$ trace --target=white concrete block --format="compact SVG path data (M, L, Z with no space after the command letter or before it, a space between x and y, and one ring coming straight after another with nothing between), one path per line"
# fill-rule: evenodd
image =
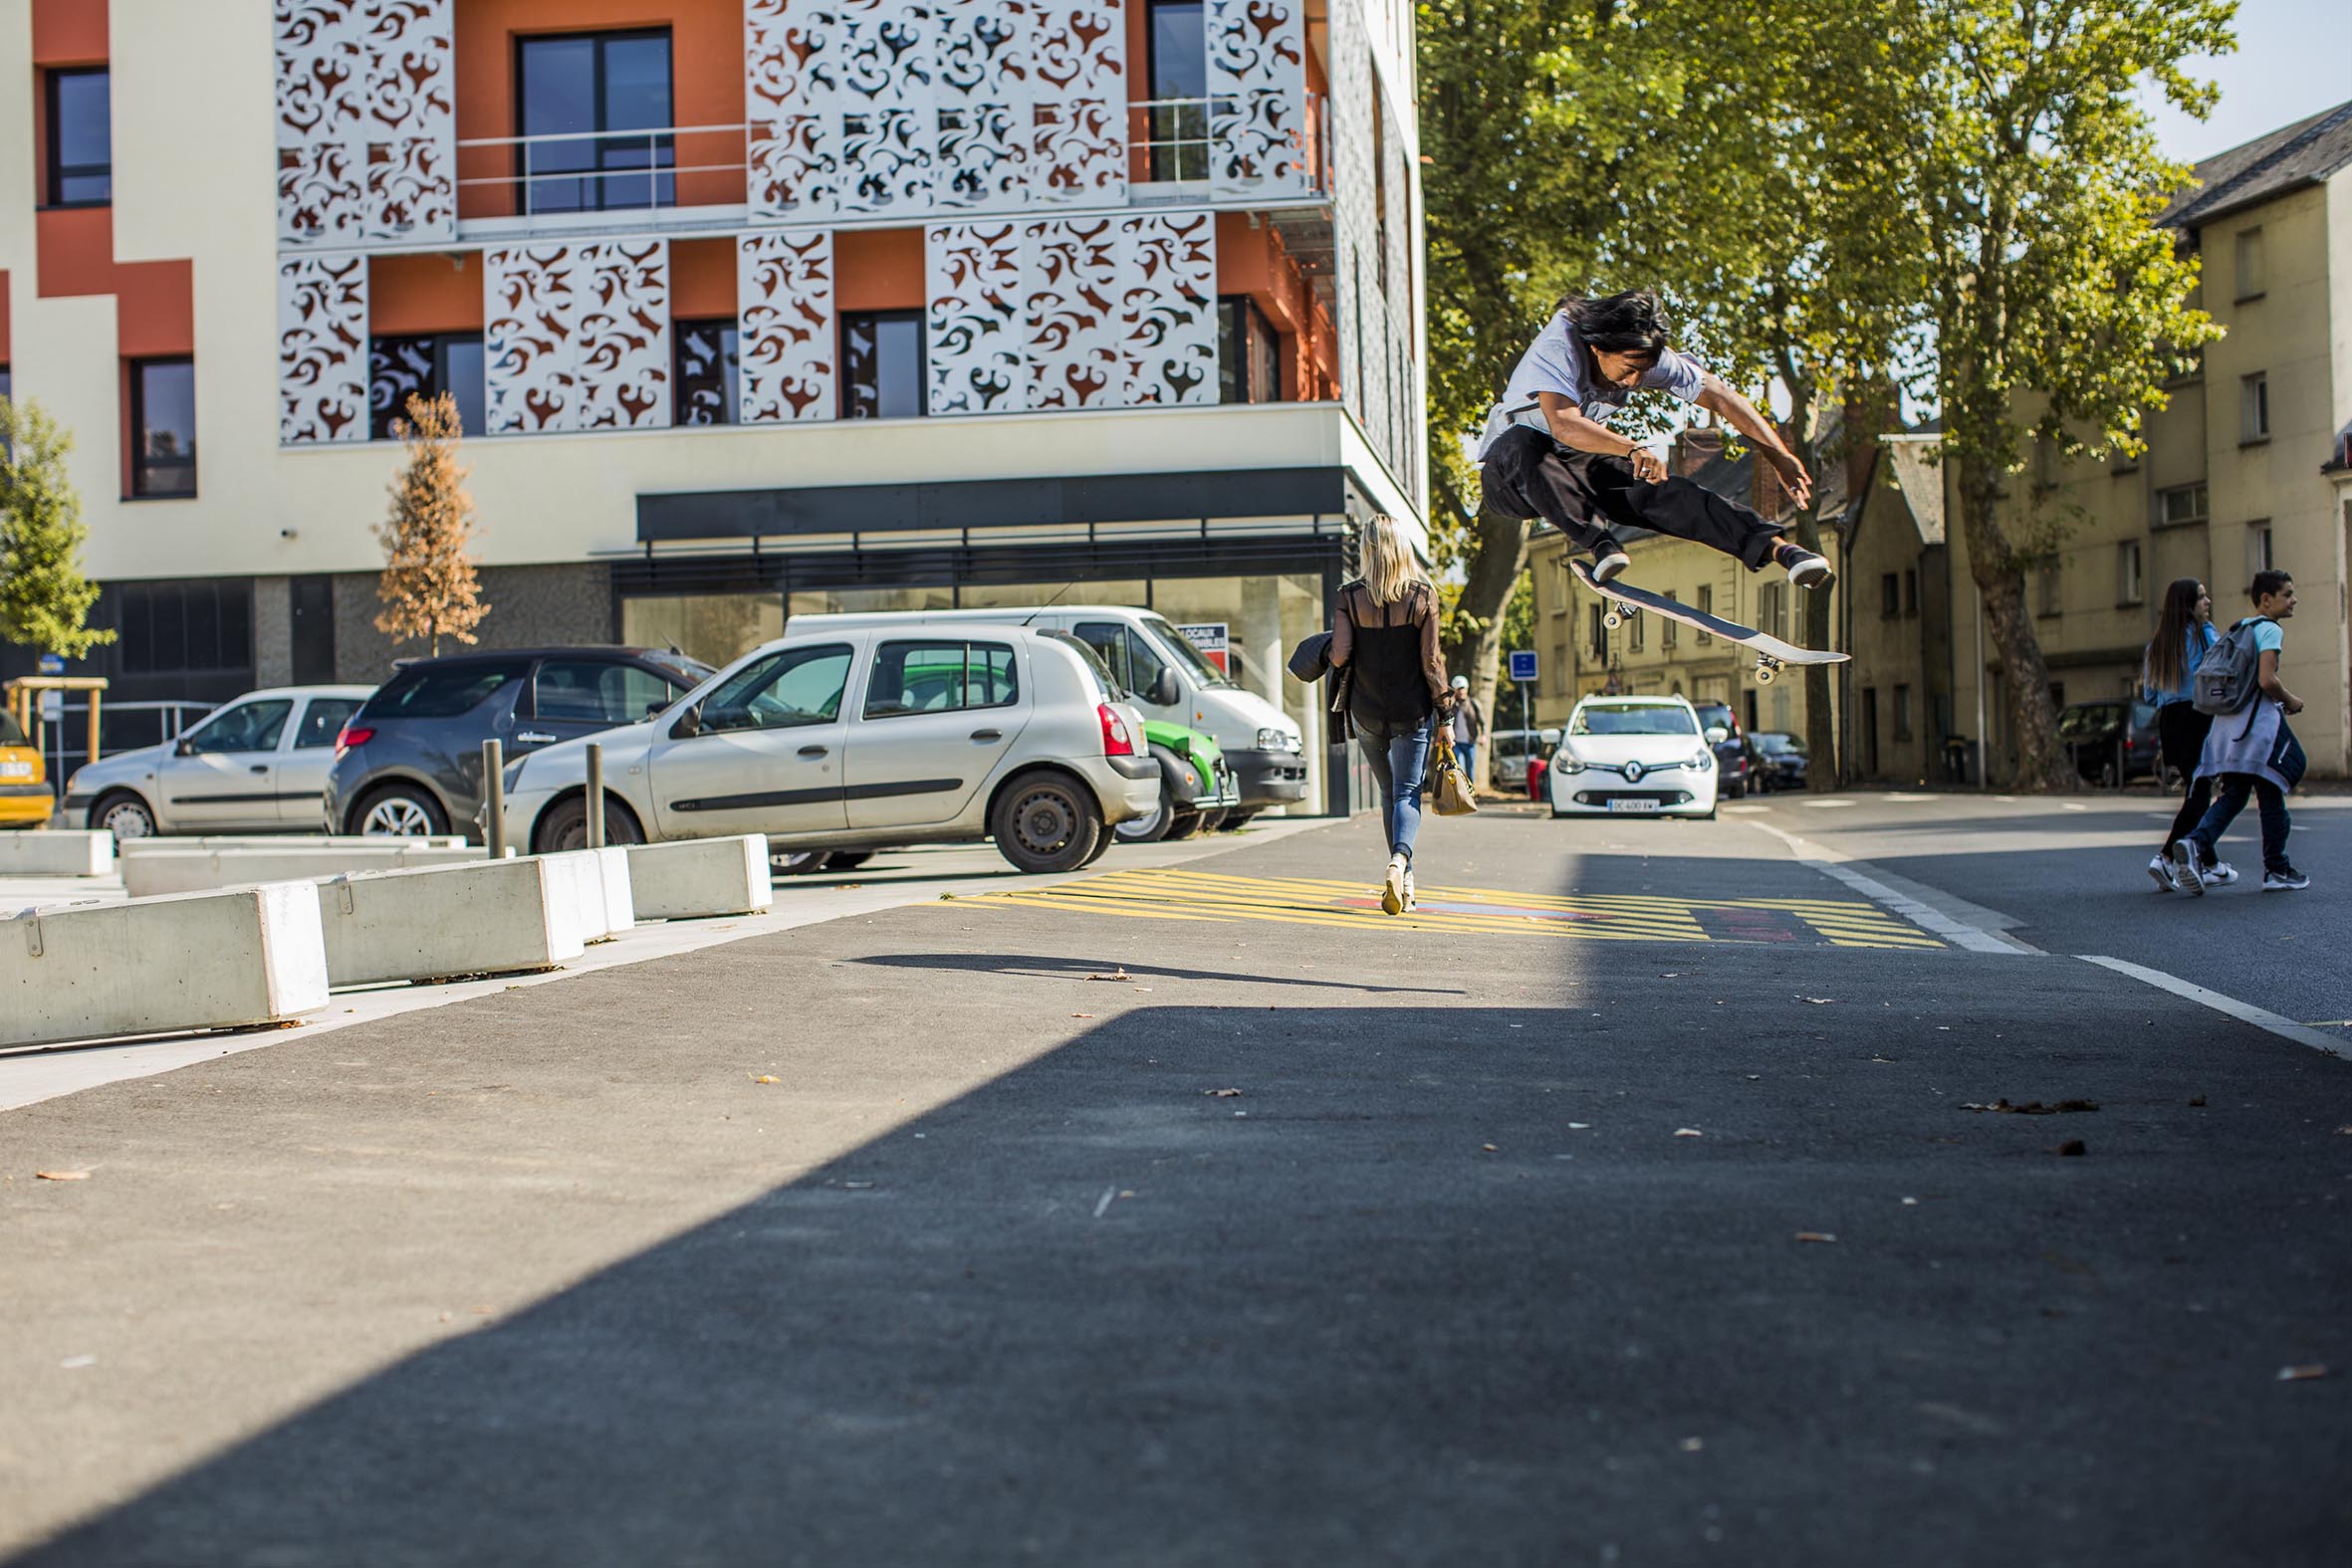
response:
M104 877L115 870L115 847L113 834L107 830L34 830L0 831L0 875Z
M483 850L470 846L427 848L412 840L381 838L329 847L229 846L207 849L143 850L127 855L121 862L125 890L132 898L272 881L468 864L485 864Z
M635 923L632 876L626 847L609 845L589 852L597 861L606 935L617 935L632 929Z
M405 847L442 849L466 847L469 840L458 834L399 837L376 835L275 834L241 835L161 835L125 840L118 845L118 855L126 859L145 853L232 848L305 849Z
M465 864L339 876L313 884L323 929L330 980L338 986L548 970L582 954L577 915L560 901L570 893L543 862L528 858L491 861L477 857Z
M634 915L647 919L682 919L755 913L771 908L773 895L768 843L763 833L626 847Z
M79 905L0 921L0 1046L282 1022L328 1006L328 970L317 896L314 885L302 881L112 904Z
M613 935L608 907L604 898L602 870L596 852L581 850L550 853L533 857L547 867L550 883L550 901L581 942L589 943L606 940Z

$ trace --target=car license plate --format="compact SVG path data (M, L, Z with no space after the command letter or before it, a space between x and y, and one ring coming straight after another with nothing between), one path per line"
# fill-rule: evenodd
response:
M31 778L33 771L31 763L20 761L0 761L0 778Z
M1613 812L1650 813L1659 810L1659 803L1656 799L1644 798L1626 798L1620 797L1607 800L1607 808Z

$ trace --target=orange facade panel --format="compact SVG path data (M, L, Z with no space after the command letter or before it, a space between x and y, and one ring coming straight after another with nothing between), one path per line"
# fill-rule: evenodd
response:
M737 243L731 238L708 238L674 241L670 248L670 283L672 316L681 321L734 318L738 311L737 280Z
M369 336L398 336L480 332L485 328L482 264L480 253L409 253L372 255L367 266Z
M903 229L837 231L833 237L836 309L842 313L924 309L927 303L923 230Z
M683 126L740 126L745 118L743 10L741 0L468 0L454 8L455 131L459 141L520 136L518 40L528 37L598 32L665 30L671 39L672 124ZM745 201L745 138L740 128L675 137L674 167L708 170L677 175L678 206L737 204ZM524 165L516 147L459 147L459 216L465 219L511 215L523 209L519 182Z
M38 67L61 67L105 64L110 57L108 0L34 0L32 11L32 61Z
M37 293L42 298L112 295L118 300L118 352L127 357L181 354L193 352L192 265L186 260L117 264L112 257L112 207L81 207L44 210L35 214Z
M7 270L0 270L0 366L9 363L11 349L9 276Z

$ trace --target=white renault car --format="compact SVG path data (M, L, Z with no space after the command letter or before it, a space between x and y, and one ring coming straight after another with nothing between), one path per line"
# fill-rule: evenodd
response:
M67 782L65 808L68 818L113 831L118 839L173 834L329 831L322 799L338 734L375 688L356 685L270 688L249 693L216 710L178 739L110 756L77 770Z
M504 771L508 843L537 852L579 847L586 837L586 747L602 746L607 841L619 844L764 832L777 852L991 839L1014 866L1031 872L1070 871L1109 846L1112 825L1157 807L1161 771L1144 743L1141 714L1113 697L1106 670L1089 647L1064 633L1019 626L975 625L823 628L773 641L720 670L650 720L537 750Z
M1590 696L1576 704L1543 780L1553 817L1581 814L1649 814L1714 817L1717 805L1718 776L1714 751L1691 703L1679 696Z

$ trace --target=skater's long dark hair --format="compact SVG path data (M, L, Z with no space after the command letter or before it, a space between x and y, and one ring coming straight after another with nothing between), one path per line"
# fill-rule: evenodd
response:
M1597 299L1566 295L1556 307L1588 349L1630 355L1646 365L1654 365L1671 345L1669 326L1657 296L1645 291L1631 291Z
M2186 577L2174 580L2167 589L2157 628L2145 654L2145 684L2158 692L2179 691L2187 682L2187 644L2191 629L2199 623L2198 607L2206 592L2202 580Z

